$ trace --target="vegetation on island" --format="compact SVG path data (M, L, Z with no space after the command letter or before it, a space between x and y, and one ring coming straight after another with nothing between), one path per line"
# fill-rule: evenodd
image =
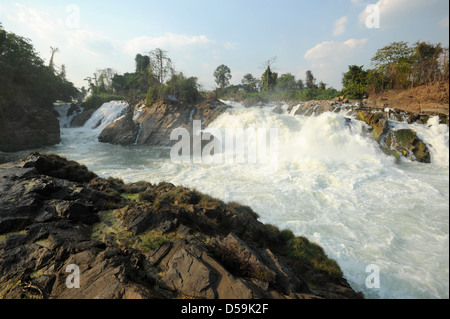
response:
M135 72L131 73L119 74L111 68L102 69L95 72L92 77L88 77L85 79L89 84L88 90L91 94L84 103L87 108L98 106L105 102L120 99L126 100L133 104L139 101L145 100L147 107L159 100L176 100L182 102L195 103L200 100L199 84L197 77L187 77L182 72L178 72L174 69L173 64L166 51L158 48L153 50L147 55L137 54L135 58Z

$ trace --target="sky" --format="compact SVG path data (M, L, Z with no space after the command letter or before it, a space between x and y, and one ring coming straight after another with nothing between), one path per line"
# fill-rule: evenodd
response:
M58 66L65 65L68 79L78 87L89 85L84 79L93 75L98 69L111 68L120 74L135 71L135 54L146 54L157 47L166 51L178 72L197 77L204 90L212 90L216 87L213 74L218 65L225 64L231 69L231 84L239 84L245 74L250 73L259 78L264 71L264 62L276 56L274 70L280 74L289 73L304 81L306 71L311 70L317 80L340 90L342 76L348 69L348 65L362 65L367 69L372 67L371 60L377 50L395 41L405 41L413 44L418 41L425 41L449 47L449 2L445 0L307 0L168 0L162 1L124 0L71 0L67 1L55 0L1 0L0 5L0 22L7 31L29 38L42 59L49 62L51 54L50 47L58 47L54 62Z

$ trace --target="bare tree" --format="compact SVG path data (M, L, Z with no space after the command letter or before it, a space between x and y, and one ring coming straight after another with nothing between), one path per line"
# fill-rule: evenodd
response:
M49 68L53 71L55 71L54 66L54 57L57 52L59 52L59 49L58 48L50 47L51 51L51 56L49 64Z
M159 97L162 97L162 91L163 85L169 76L174 73L173 65L171 59L168 57L167 52L159 48L157 48L149 52L150 56L150 62L149 67L150 73L154 75L158 82L159 88L158 93L159 91Z

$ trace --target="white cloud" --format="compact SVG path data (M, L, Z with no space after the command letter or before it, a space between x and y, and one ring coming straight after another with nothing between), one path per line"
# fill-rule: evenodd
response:
M411 20L411 15L414 14L420 15L421 11L425 9L437 1L431 0L426 1L420 0L380 0L375 4L379 11L379 15L381 22L380 27L383 29L389 29L395 26L404 26L404 23ZM367 18L374 12L368 12L364 9L359 16L359 22L361 26L365 26Z
M336 36L345 33L346 29L346 25L348 21L348 17L344 16L335 21L334 25L333 34Z
M324 60L325 59L334 60L338 59L339 60L344 57L347 57L352 54L354 49L362 47L369 41L366 37L362 39L350 39L344 42L328 41L323 42L308 50L305 55L305 59L311 62Z
M210 40L207 36L203 35L190 36L182 34L167 33L166 35L158 37L143 36L129 40L125 44L123 51L129 55L134 56L138 53L148 52L155 48L163 48L161 49L171 48L180 49L188 47L205 47L210 44L214 43L214 41Z
M368 40L366 37L362 39L350 39L343 42L331 41L327 41L320 43L308 50L304 56L305 59L310 62L313 73L317 78L337 88L339 87L342 74L347 68L352 58L358 52L367 44Z

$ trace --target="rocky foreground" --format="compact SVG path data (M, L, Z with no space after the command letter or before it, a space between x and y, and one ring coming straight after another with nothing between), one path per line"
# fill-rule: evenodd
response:
M250 208L233 203L227 204L195 191L165 183L154 185L144 182L125 184L121 180L100 178L83 166L55 155L31 154L20 162L0 165L0 298L14 299L29 298L70 299L75 298L128 299L157 298L247 299L254 298L362 298L362 294L356 292L349 286L336 262L328 258L320 247L303 238L259 222L256 215ZM75 269L79 269L79 277L75 277Z

